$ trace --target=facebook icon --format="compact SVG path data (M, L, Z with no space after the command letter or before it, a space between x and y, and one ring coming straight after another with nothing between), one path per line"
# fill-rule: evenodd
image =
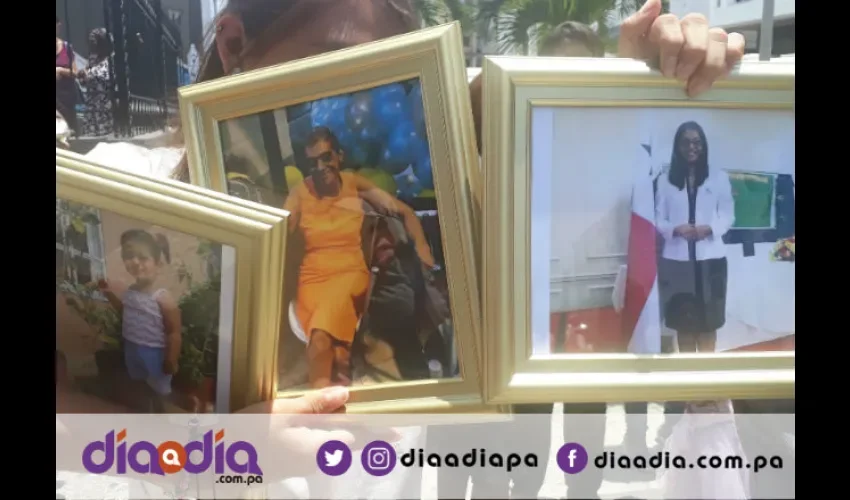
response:
M564 473L571 474L575 474L581 472L587 466L588 460L588 454L586 449L581 445L577 443L566 443L558 450L556 458L559 467Z

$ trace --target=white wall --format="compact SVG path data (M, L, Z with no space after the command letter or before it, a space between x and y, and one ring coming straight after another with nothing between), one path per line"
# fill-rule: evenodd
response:
M548 339L549 312L612 306L611 295L617 271L626 261L633 181L638 172L647 176L649 167L669 163L672 141L677 127L685 121L696 120L706 131L711 168L789 173L794 174L795 143L793 112L741 110L584 108L542 108L533 112L532 151L532 321L535 334ZM729 273L728 314L737 314L741 320L765 324L765 314L774 314L778 304L789 313L774 322L794 325L794 264L770 263L766 257L773 244L758 244L755 258L744 258L741 245L728 245ZM649 159L641 144L652 144L653 157ZM781 296L758 290L766 286L773 287ZM771 271L777 265L785 265L778 274Z

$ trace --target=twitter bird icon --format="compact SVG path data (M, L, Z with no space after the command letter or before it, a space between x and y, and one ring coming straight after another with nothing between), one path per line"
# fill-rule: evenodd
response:
M343 449L338 449L332 452L325 451L324 453L326 465L329 467L335 467L339 465L342 460L343 456Z
M349 447L343 442L337 440L333 440L324 443L317 452L317 464L319 469L328 476L339 476L348 471L352 463L352 453Z

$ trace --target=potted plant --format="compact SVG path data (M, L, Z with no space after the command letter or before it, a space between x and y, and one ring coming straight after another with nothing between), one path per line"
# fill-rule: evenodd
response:
M124 361L122 348L121 319L120 313L105 303L97 290L92 286L72 283L68 281L64 281L59 284L57 292L64 294L66 304L88 324L97 334L98 347L94 354L99 377L111 380L116 375L124 371Z
M105 303L104 298L93 284L79 283L79 277L85 275L77 266L77 260L73 256L86 246L87 232L96 229L101 223L96 211L84 205L61 200L56 198L56 241L62 248L61 260L57 261L56 278L56 292L65 298L65 303L85 321L96 332L98 343L95 358L99 376L110 380L124 369L123 353L121 347L121 315Z
M182 265L178 272L181 280L189 284L189 290L179 301L183 326L180 358L178 362L178 371L175 377L175 386L187 394L198 398L202 408L215 400L215 378L217 365L220 298L220 268L212 257L216 252L209 244L199 245L198 253L207 258L209 279L199 283L195 283L191 274Z

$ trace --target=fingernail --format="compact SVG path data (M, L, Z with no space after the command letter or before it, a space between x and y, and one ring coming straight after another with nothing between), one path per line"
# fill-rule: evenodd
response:
M663 60L662 67L662 73L665 77L669 78L673 78L675 75L677 64L677 59L674 55Z

